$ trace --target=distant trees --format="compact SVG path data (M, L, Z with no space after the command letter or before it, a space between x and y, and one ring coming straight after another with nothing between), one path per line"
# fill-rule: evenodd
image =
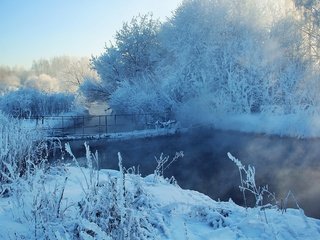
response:
M16 117L27 118L36 116L51 115L56 115L73 110L74 104L75 96L71 94L61 93L46 93L39 91L35 89L18 89L20 90L10 92L0 97L0 111L9 115Z
M97 78L96 73L90 67L90 63L89 58L77 58L66 56L61 56L48 59L42 59L34 61L30 69L26 69L14 67L13 68L0 66L0 111L10 115L24 118L42 115L56 115L74 110L80 110L79 103L81 100L76 91L84 80L88 78Z
M102 55L92 59L92 65L100 77L100 81L87 81L81 87L82 92L90 99L103 99L115 110L121 112L159 112L171 110L176 116L185 116L202 108L211 113L292 113L298 111L317 111L320 101L316 95L320 88L317 82L319 72L314 72L316 61L310 62L310 57L316 51L305 52L306 39L303 26L306 20L300 18L296 8L288 7L288 1L278 1L276 5L266 1L247 0L240 3L230 0L186 0L167 21L161 24L149 15L136 17L129 23L124 24L121 30L117 32L114 44L110 44ZM319 18L315 9L318 5L317 1L295 1L296 5L308 12L308 21L317 26ZM313 45L320 42L312 40Z
M38 77L36 76L41 76L45 75L50 76L50 78L56 80L56 86L60 86L59 87L58 91L76 91L83 81L87 78L97 78L96 74L90 67L90 62L89 58L85 57L78 58L67 56L61 56L57 57L54 57L50 59L42 59L33 61L31 69L31 76L28 78L33 79Z
M21 79L26 79L27 74L28 75L27 71L21 68L17 68L17 67L12 68L5 66L0 66L0 95L3 93L19 88L20 85L21 87Z
M26 69L14 67L12 68L4 66L0 66L0 94L9 91L16 90L21 87L34 88L42 91L51 92L62 92L66 91L71 92L75 92L86 78L97 78L95 71L90 68L90 59L85 57L80 58L65 56L61 56L59 57L54 57L50 59L41 59L33 61L33 63L30 69Z

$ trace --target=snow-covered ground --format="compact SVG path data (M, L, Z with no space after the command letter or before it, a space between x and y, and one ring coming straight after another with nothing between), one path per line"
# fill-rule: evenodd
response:
M320 239L320 220L308 218L300 210L288 209L285 213L272 209L260 210L256 208L245 208L238 206L230 200L229 202L217 202L196 191L184 190L157 175L150 175L143 178L136 174L128 174L122 175L120 171L108 170L101 170L98 174L89 170L70 166L57 172L46 175L44 181L36 181L28 191L21 193L20 198L9 197L0 199L0 239L43 239L41 233L41 227L50 229L52 239L111 239L105 230L108 226L103 225L99 219L100 215L111 214L107 197L112 190L111 186L116 186L116 192L123 195L123 182L126 193L126 199L132 199L132 202L119 198L116 202L121 219L130 217L129 225L138 232L135 239L140 239L139 236L148 236L152 239L195 239L279 239ZM84 200L91 201L89 196L93 197L93 203L85 205L93 211L104 207L98 205L103 202L106 213L96 211L94 217L86 217L80 210ZM89 186L92 179L98 181L97 192L94 196L89 194ZM66 230L75 228L76 222L80 233L76 237ZM60 203L60 210L55 209L54 198ZM45 212L50 213L50 208L58 216L47 216ZM60 200L61 190L65 182L65 187L62 200ZM109 223L121 225L121 221L115 222L109 219ZM114 185L108 185L111 181Z

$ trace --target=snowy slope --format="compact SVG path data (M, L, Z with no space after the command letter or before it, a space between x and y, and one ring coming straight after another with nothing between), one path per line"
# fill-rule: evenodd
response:
M35 180L31 188L26 188L25 192L19 194L19 199L10 198L0 198L0 239L44 239L39 230L35 225L42 224L53 230L50 239L112 239L104 231L102 222L97 220L98 212L93 215L78 214L81 199L94 199L93 204L87 204L87 209L94 211L98 209L108 209L107 196L112 196L110 186L120 186L115 192L119 194L115 206L119 207L119 217L127 218L132 213L128 224L142 235L134 234L129 239L139 239L145 236L150 239L271 239L320 239L320 220L305 217L299 210L290 209L283 214L275 209L267 209L263 212L257 209L245 209L232 202L217 202L196 191L184 190L157 175L150 175L144 178L136 174L128 174L122 175L122 171L102 170L98 172L74 167L67 168L41 176ZM61 207L65 209L59 213L59 217L38 214L35 221L35 212L44 209L50 210L50 206L54 209L54 204L43 204L55 202L51 199L59 199L58 192L62 189L56 186L62 186L67 176ZM76 222L78 229L85 229L76 237L67 231L74 228ZM90 195L90 186L97 190L94 195ZM126 192L126 198L122 196L124 188ZM45 177L45 181L37 181ZM133 199L132 203L125 199ZM47 196L39 198L41 194ZM108 181L114 184L108 185ZM109 186L104 190L103 186ZM48 222L43 224L44 219ZM42 199L36 202L35 199ZM104 213L99 212L99 216Z

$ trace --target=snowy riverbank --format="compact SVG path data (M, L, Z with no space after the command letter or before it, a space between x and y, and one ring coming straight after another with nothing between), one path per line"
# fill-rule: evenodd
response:
M128 174L122 175L122 171L104 170L98 172L87 169L72 167L67 167L42 176L35 176L34 181L20 196L14 196L0 199L0 239L42 239L45 235L44 227L50 239L110 239L117 226L127 224L126 233L133 239L184 239L304 239L315 239L320 238L320 220L308 218L300 210L288 209L284 214L274 209L267 209L263 212L256 208L245 208L238 206L230 200L229 202L217 202L196 191L184 190L157 175L150 175L144 178L136 174ZM52 216L52 211L56 213L56 216ZM79 238L77 238L72 234L77 234ZM109 228L113 224L114 229Z

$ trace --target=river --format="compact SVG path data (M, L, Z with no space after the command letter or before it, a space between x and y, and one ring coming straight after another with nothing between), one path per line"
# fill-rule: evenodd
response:
M200 128L172 136L113 142L102 140L89 141L92 151L98 150L101 168L118 169L117 151L122 153L124 167L139 166L140 173L144 176L153 172L156 166L155 156L159 157L161 153L172 156L177 151L184 151L185 156L172 164L165 172L165 176L169 177L174 176L182 188L196 190L205 194L216 200L224 201L232 198L237 204L243 204L242 194L239 190L240 181L239 172L235 164L228 159L227 152L231 153L245 164L250 164L256 168L256 181L258 185L269 185L270 192L275 192L277 199L284 199L290 189L293 192L299 204L308 216L320 218L320 185L320 163L319 159L320 153L320 139L302 139L256 134L250 134L231 131L223 131L207 128ZM70 143L76 156L84 156L83 140ZM291 206L296 205L292 199Z

